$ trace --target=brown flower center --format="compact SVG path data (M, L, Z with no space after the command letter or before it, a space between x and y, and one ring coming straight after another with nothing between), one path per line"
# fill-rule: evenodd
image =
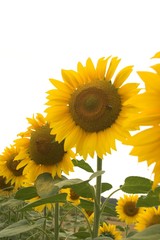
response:
M0 176L0 189L4 191L11 191L12 190L11 185L12 187L11 182L6 183L6 178L5 178L2 176Z
M70 189L70 197L72 200L76 200L79 199L79 195L75 193L73 189Z
M116 88L110 82L106 81L96 81L93 83L89 83L85 85L78 88L72 95L69 104L69 109L73 119L77 125L86 131L91 132L97 132L105 129L110 127L115 122L118 117L119 113L121 110L121 100Z
M31 159L37 164L40 164L48 166L56 164L59 162L61 162L65 153L64 148L64 142L59 143L55 141L55 136L51 135L50 132L51 130L48 124L46 125L41 127L35 131L32 132L31 135L29 150L29 154Z
M17 176L22 176L24 167L17 170L17 167L20 162L20 160L15 160L14 162L14 157L17 155L12 155L14 156L11 156L10 160L9 158L6 164L8 169L15 175L13 176L19 177Z
M129 202L127 202L124 206L124 213L128 216L132 217L136 215L138 213L139 209L139 208L136 207L136 203L131 201Z

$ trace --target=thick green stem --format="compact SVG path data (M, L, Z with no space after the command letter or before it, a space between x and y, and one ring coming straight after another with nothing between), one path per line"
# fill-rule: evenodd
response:
M59 240L59 203L55 203L55 220L54 225L55 239L58 240Z
M95 188L96 194L95 192L96 197L94 205L94 215L93 232L93 239L97 237L98 237L98 232L100 223L101 205L101 187L102 189L101 182L101 175L99 176L97 176L96 181L96 190ZM101 171L102 169L102 159L100 159L97 155L97 171Z

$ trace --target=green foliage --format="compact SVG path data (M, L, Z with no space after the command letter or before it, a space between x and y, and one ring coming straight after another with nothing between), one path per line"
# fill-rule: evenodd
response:
M153 191L149 191L147 195L143 195L139 197L137 204L138 207L151 207L160 205L160 187L158 187Z
M37 196L38 196L36 188L34 186L32 187L28 187L19 189L16 193L15 195L15 199L24 200L28 200L33 198Z
M35 222L36 223L31 224L30 225L26 219L24 219L12 224L0 231L0 238L5 237L9 237L21 234L25 232L30 231L36 228L41 227L44 223L44 219L40 219Z
M126 240L126 239L129 240L159 240L160 238L160 224L157 224L153 225L145 229L144 231L137 233L131 237L123 239Z
M80 168L88 172L90 172L94 173L93 169L91 167L87 162L82 159L83 160L79 160L73 159L72 161L74 165L75 166Z
M124 192L131 194L141 194L146 193L151 190L152 185L152 181L149 179L143 177L135 176L130 176L125 179L125 183L121 186L120 185L120 189Z

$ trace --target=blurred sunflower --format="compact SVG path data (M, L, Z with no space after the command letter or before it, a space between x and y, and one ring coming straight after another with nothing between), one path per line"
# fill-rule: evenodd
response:
M99 236L103 236L108 237L115 240L121 240L122 238L121 232L116 229L116 225L111 224L107 224L103 222L103 225L99 227Z
M26 185L28 183L29 185L29 181L26 174L23 173L24 167L18 168L18 166L22 160L23 159L15 160L15 158L19 153L20 149L15 146L16 145L11 145L10 147L6 147L4 150L4 151L0 156L0 176L3 176L6 180L6 184L8 184L10 182L11 185L14 185L14 188L17 189L22 186Z
M154 207L146 208L146 211L145 211L138 216L136 226L135 224L135 229L138 231L142 231L148 227L153 225L156 224L160 224L160 206L157 208Z
M94 211L90 211L85 209L82 209L83 212L87 218L90 223L93 223L94 217Z
M0 196L3 196L1 195L5 196L9 196L15 191L14 186L15 185L11 185L11 181L10 180L7 184L6 182L6 178L2 176L0 176Z
M69 174L69 171L73 171L73 165L71 159L75 154L70 150L64 152L64 142L59 143L55 140L55 136L50 134L51 129L49 125L43 116L43 115L38 113L35 118L27 118L30 125L27 129L27 131L19 134L20 138L15 141L17 145L21 149L20 153L16 156L16 160L23 159L18 165L18 169L19 169L25 166L24 173L28 173L30 179L34 182L39 175L45 172L51 173L52 177L57 176L61 177L62 170L65 174Z
M80 203L80 199L81 197L71 188L63 188L65 189L61 189L60 192L61 193L67 193L66 201L67 200L69 202L70 202L75 205L79 205Z
M34 210L40 213L42 212L49 211L51 212L53 210L54 204L50 203L46 203L48 204L42 204L36 207L34 207ZM28 203L32 203L36 201L42 199L38 196L35 197L31 199L25 201Z
M129 138L125 144L132 145L133 149L131 150L130 154L134 156L138 156L138 160L139 162L143 161L147 161L148 166L154 163L154 167L153 171L154 177L153 190L157 186L160 181L160 157L159 159L160 153L160 103L159 99L160 93L160 64L156 64L151 67L153 71L151 72L138 72L140 78L144 81L145 87L145 91L137 96L129 100L127 104L135 102L134 103L139 109L139 113L134 117L132 121L139 126L146 126L147 129L141 131L133 136ZM152 58L160 58L160 53L158 53Z
M87 158L88 153L93 158L95 151L100 158L104 157L103 154L110 153L112 148L116 150L115 140L123 141L127 136L128 138L130 128L123 127L126 119L130 118L131 114L135 111L134 104L124 105L126 101L139 92L138 85L137 83L129 83L122 85L126 80L132 71L132 66L128 66L124 68L114 77L115 72L120 61L116 56L112 58L108 57L107 59L101 58L98 60L96 68L90 58L86 62L86 66L84 66L79 62L77 66L77 72L72 70L62 70L62 75L64 82L53 79L49 79L56 89L48 90L47 103L50 106L46 109L47 117L47 121L49 122L52 129L51 134L56 135L56 141L61 142L64 140L64 149L66 150L75 147L77 152L85 158Z
M135 223L137 220L137 216L138 218L139 214L144 212L144 208L140 208L136 207L136 206L138 199L138 195L124 195L124 197L120 197L120 198L117 203L116 209L117 215L118 213L118 218L122 221L124 221L127 225Z

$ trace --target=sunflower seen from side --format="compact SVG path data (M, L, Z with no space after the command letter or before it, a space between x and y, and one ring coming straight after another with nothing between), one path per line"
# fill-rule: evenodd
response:
M7 185L9 182L11 186L14 186L14 189L17 189L25 185L25 186L29 184L29 180L26 173L25 175L23 171L24 170L24 166L19 168L18 167L19 164L21 163L22 159L16 160L15 159L18 154L19 154L20 150L19 148L14 145L9 146L11 147L6 147L3 152L0 156L0 176L4 177Z
M138 162L147 161L148 166L155 164L153 170L154 179L152 188L154 189L160 182L160 124L160 103L159 99L160 93L160 63L151 66L152 71L139 71L138 74L143 81L145 85L145 91L137 96L129 100L128 103L134 103L139 109L139 113L135 116L134 116L132 121L138 126L142 126L145 128L129 138L125 144L133 146L132 150L131 150L130 154L138 157ZM160 58L160 53L158 53L152 58Z
M157 207L159 208L153 207L146 208L146 210L138 216L136 226L135 224L135 229L138 231L142 231L151 226L156 224L160 224L160 206Z
M47 116L47 121L49 122L52 129L51 134L56 135L56 141L60 142L64 141L64 149L66 150L75 147L77 152L86 159L88 154L93 158L95 151L101 159L105 153L111 153L111 149L116 150L115 140L123 141L127 136L128 138L130 128L123 127L125 120L131 116L132 112L136 111L133 104L127 105L123 105L126 101L139 92L138 85L137 83L131 83L123 84L132 72L132 66L128 66L119 71L119 73L114 76L115 72L120 61L117 57L108 57L107 59L101 58L98 60L96 68L90 58L86 61L86 66L84 66L79 62L77 66L77 71L69 70L62 70L63 82L53 79L49 79L55 88L47 92L48 106L46 110Z
M136 206L138 199L138 195L125 195L119 199L116 206L116 211L118 215L118 218L122 221L124 221L127 225L134 224L136 222L139 215L139 214L144 212L144 208L140 208L136 207Z
M120 231L116 229L116 225L112 224L106 224L104 221L102 225L102 226L99 227L99 236L100 236L108 237L114 240L121 240L122 238L121 232Z
M27 119L30 125L27 129L27 131L19 134L20 138L15 141L16 143L21 149L20 153L16 156L16 160L23 159L18 166L18 168L24 167L24 173L28 173L30 179L33 183L39 175L46 172L50 173L54 177L56 176L61 177L62 172L68 175L70 171L73 171L73 164L71 158L76 155L70 150L64 152L64 142L59 143L55 140L55 136L50 134L51 129L48 123L45 118L42 114L38 113L35 117Z

